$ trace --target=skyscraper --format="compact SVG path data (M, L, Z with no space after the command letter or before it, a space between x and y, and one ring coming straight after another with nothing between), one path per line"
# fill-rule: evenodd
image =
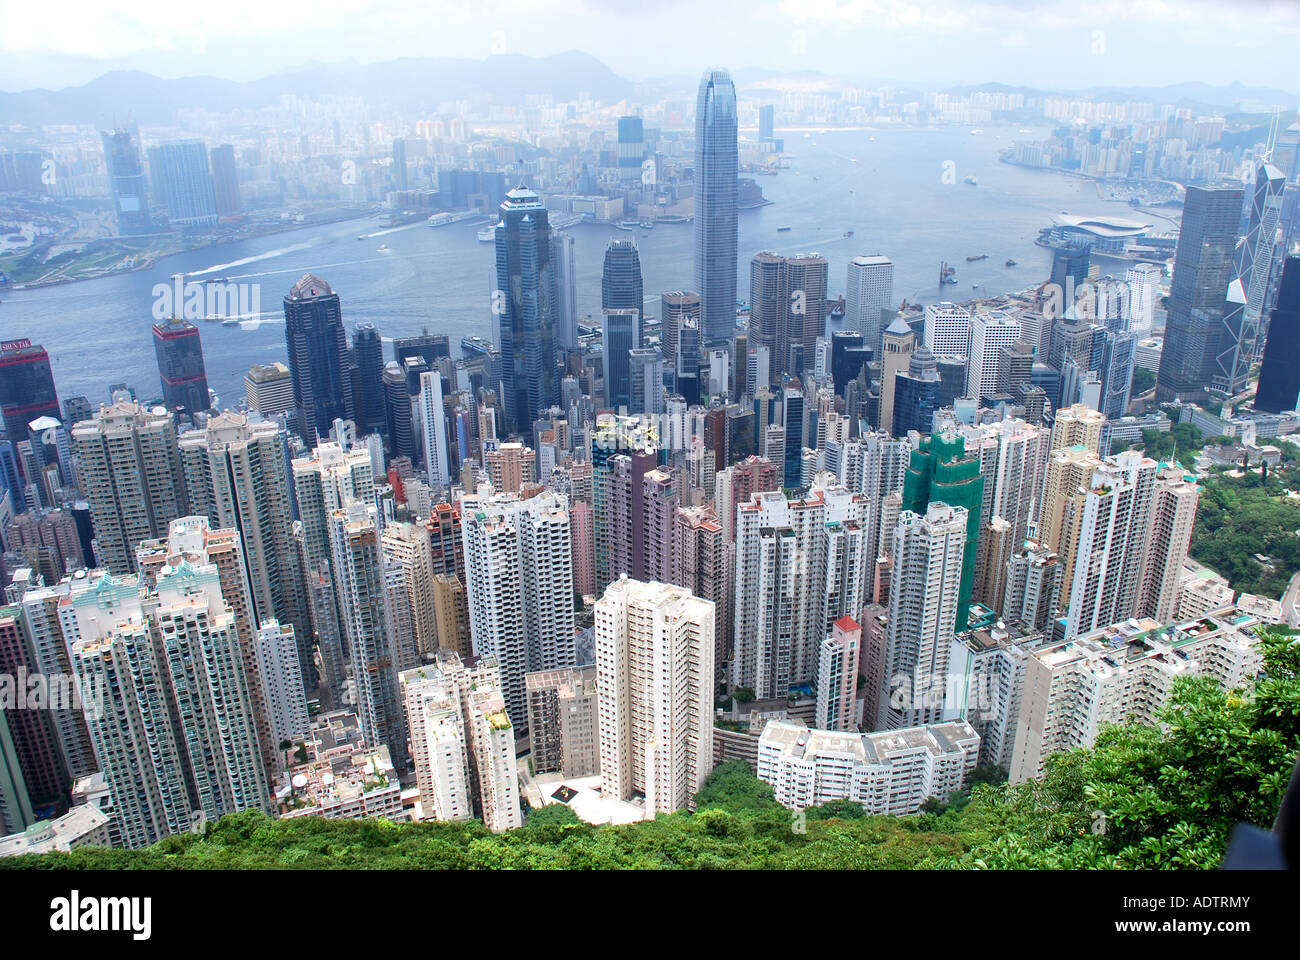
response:
M882 686L877 699L876 729L897 729L938 722L942 719L952 635L964 627L963 560L970 516L966 508L932 500L921 515L906 508L900 515L894 534L893 563L890 579L888 630L884 648Z
M978 541L985 480L980 471L980 459L966 452L964 438L956 432L946 431L922 438L919 449L913 451L904 481L902 509L920 515L934 502L964 508L967 514L966 545L960 568L960 592L957 599L955 630L966 629L978 547Z
M702 335L706 345L732 341L735 329L737 250L738 180L737 106L735 89L727 70L711 70L702 75L696 105L694 183L694 285L701 298Z
M606 406L619 414L630 409L632 404L632 387L630 351L640 347L641 319L639 312L634 309L603 309L602 314L602 352Z
M916 336L901 316L895 318L884 332L882 339L881 392L879 415L879 428L884 431L892 431L894 427L894 415L897 375L911 369L911 357L916 350ZM927 337L930 331L927 314ZM935 366L938 375L937 360Z
M638 116L623 116L618 119L617 125L618 151L617 165L620 182L640 181L642 163L646 155L646 149L642 118Z
M214 188L209 166L208 153L202 141L197 139L160 144L149 149L150 176L155 200L165 206L172 225L187 228L215 226L218 218Z
M16 445L28 438L27 425L42 416L61 418L58 395L52 375L48 354L42 346L33 344L27 338L0 342L0 409L7 438Z
M153 228L150 214L147 184L137 142L128 130L118 129L110 133L106 131L100 133L112 192L119 233L125 235L147 233Z
M976 314L972 321L970 344L970 358L966 396L978 399L995 396L997 392L998 371L1002 348L1015 342L1020 337L1021 329L1019 321L1004 311L994 310Z
M292 287L283 300L286 325L286 343L293 382L297 433L310 447L327 438L334 419L353 419L355 415L347 338L342 319L340 298L325 281L311 274L304 274Z
M683 291L672 291L661 294L660 341L661 352L666 363L678 363L678 375L684 372L678 357L679 332L684 322L692 322L698 327L701 314L700 296L696 293Z
M1234 249L1237 242L1243 195L1241 188L1225 186L1188 186L1170 290L1165 339L1157 375L1156 397L1159 402L1205 399L1216 374L1216 354L1234 270Z
M525 728L527 721L524 675L530 671L566 667L575 662L571 531L566 497L549 492L524 500L508 495L466 497L462 524L462 547L464 552L469 615L474 649L480 656L494 656L500 666L502 689L507 711L516 727Z
M210 149L211 171L214 189L216 213L220 217L231 217L240 211L241 204L233 144L225 144Z
M563 351L574 351L578 348L576 258L575 238L566 232L553 232L552 237L553 257L557 278L558 301L556 325L556 342Z
M596 680L602 790L605 795L628 801L635 792L645 796L646 817L694 807L694 798L713 767L713 673L714 605L692 595L685 588L655 582L645 583L623 577L611 584L595 607Z
M856 331L863 335L865 343L874 350L879 350L883 328L881 311L893 306L893 264L890 258L880 255L854 257L847 266L847 275L844 329Z
M1214 388L1232 397L1244 389L1260 345L1258 341L1265 298L1268 291L1285 186L1285 176L1270 163L1260 163L1252 192L1246 233L1233 252L1235 276L1227 292L1227 306L1219 332Z
M94 419L77 424L72 431L73 445L93 525L96 559L118 576L130 573L136 569L135 549L141 541L166 536L169 522L189 513L188 504L173 415L161 407L148 410L125 399L110 406L102 406Z
M208 386L199 330L195 324L185 319L175 318L153 324L154 344L165 406L173 410L182 410L189 415L208 410L210 406Z
M1294 410L1300 397L1300 363L1296 362L1300 354L1300 256L1290 256L1285 259L1280 288L1270 320L1257 391L1254 404L1256 409L1276 413Z
M354 399L355 417L359 434L375 433L388 434L383 379L384 364L382 339L374 324L367 323L358 326L353 336L352 347L352 357L356 372L354 384Z
M559 379L555 354L560 298L547 211L538 194L522 186L510 191L501 205L501 220L496 229L495 283L493 302L494 322L501 352L503 401L506 434L526 434L542 411L559 403Z
M436 488L444 488L450 484L446 415L443 394L441 373L436 370L420 374L420 390L418 404L425 456L425 470L430 484Z
M644 317L644 303L642 273L639 252L634 240L613 238L608 242L604 255L602 274L602 310L636 310L639 317Z

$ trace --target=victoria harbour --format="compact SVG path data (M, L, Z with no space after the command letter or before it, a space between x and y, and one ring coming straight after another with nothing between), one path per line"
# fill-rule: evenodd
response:
M1016 139L1043 136L1047 127L1023 133L1011 126L990 126L975 135L965 125L934 128L784 131L790 167L758 179L769 205L739 211L737 296L748 299L749 260L756 251L818 252L828 259L831 297L843 294L846 263L856 255L882 253L894 259L896 300L917 304L991 296L1036 285L1048 277L1052 252L1034 243L1056 213L1122 213L1125 205L1099 200L1093 181L1005 164L997 156ZM448 334L454 346L467 336L491 337L490 305L492 245L476 242L477 225L465 222L431 229L423 222L388 230L377 216L177 254L138 272L36 289L5 291L0 298L0 336L39 339L48 351L61 391L103 400L110 384L124 382L150 397L157 379L151 333L154 287L179 272L195 282L216 279L260 285L260 317L237 325L200 323L210 385L228 407L242 394L242 377L251 364L285 359L281 298L304 272L316 273L341 294L345 324L376 323L388 339L429 331ZM691 224L665 223L627 233L610 224L584 223L574 226L580 317L598 317L602 255L609 238L633 236L640 249L648 315L657 316L659 292L691 288ZM940 289L937 282L940 261L956 265L958 283ZM965 257L986 254L988 259L966 264Z

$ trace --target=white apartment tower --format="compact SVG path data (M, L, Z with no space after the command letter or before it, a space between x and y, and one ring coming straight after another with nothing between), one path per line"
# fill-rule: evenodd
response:
M441 372L434 370L420 373L420 389L417 406L423 439L425 469L430 485L436 488L446 488L450 482L446 423Z
M595 609L595 628L600 764L604 794L626 800L638 792L644 794L646 817L690 807L713 766L714 603L693 596L686 588L655 582L645 583L623 577L609 585Z
M876 729L902 729L941 721L951 642L954 631L968 516L966 509L932 501L923 517L911 511L902 511L894 533L893 564L890 581L888 631L884 649L883 686L877 699Z

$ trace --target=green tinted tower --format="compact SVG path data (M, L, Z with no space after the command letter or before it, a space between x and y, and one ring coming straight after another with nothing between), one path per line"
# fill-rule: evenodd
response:
M957 632L967 628L980 525L984 482L978 457L965 455L963 436L954 432L946 432L922 438L919 449L913 451L904 481L902 509L924 515L929 504L934 502L963 507L968 511L968 523L955 625Z

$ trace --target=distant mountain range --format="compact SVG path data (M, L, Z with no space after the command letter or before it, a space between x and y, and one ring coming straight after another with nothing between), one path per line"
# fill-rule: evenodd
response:
M633 97L693 97L698 77L676 74L633 81L618 75L595 56L577 51L548 56L500 55L481 60L458 58L407 58L377 63L303 64L254 81L240 82L210 77L165 79L140 71L112 71L86 84L54 91L39 89L0 94L0 122L34 126L43 123L91 123L106 129L130 119L145 125L172 125L181 109L199 107L221 112L275 105L284 94L308 98L359 96L370 104L410 112L435 112L439 104L455 100L519 104L530 95L549 95L556 101L573 100L583 93L610 106ZM1084 90L1052 91L993 83L948 88L948 93L965 94L975 91L1021 92L1030 95L1051 91L1066 96L1151 100L1225 111L1241 101L1298 105L1300 97L1278 89L1188 82L1161 87L1097 87ZM739 90L769 95L789 89L832 89L845 83L864 83L816 71L782 71L743 67L733 73ZM920 91L924 87L912 82L877 79L870 83Z
M33 125L44 123L94 123L106 129L129 118L146 125L174 123L179 109L200 107L221 112L275 105L283 94L308 98L358 96L370 104L414 112L434 112L439 103L456 100L522 103L527 95L549 95L557 101L572 100L584 92L608 103L628 98L637 87L591 55L575 51L544 57L500 55L481 60L453 58L408 58L371 64L313 64L286 70L255 81L239 82L210 77L164 79L139 71L112 71L86 84L54 91L40 89L0 94L0 121Z

